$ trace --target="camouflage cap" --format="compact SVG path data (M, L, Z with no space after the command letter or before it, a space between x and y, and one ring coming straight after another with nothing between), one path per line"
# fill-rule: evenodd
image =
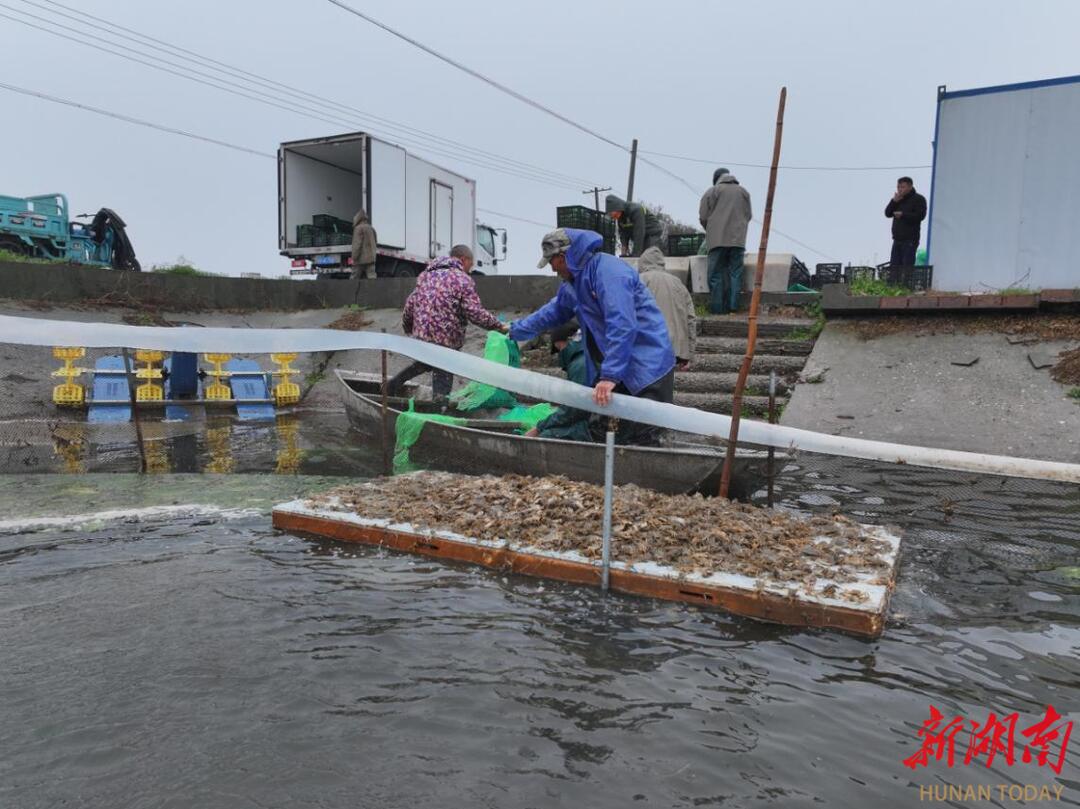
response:
M543 268L548 265L552 257L566 252L570 245L570 238L565 229L560 228L546 234L542 241L542 251L543 257L538 263L537 268Z

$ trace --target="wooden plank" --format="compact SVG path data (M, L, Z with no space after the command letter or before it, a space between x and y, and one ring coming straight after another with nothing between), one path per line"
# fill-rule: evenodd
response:
M794 626L833 629L861 636L876 637L883 631L889 596L894 588L900 539L881 528L865 528L880 538L889 540L893 549L887 560L890 566L882 584L857 583L837 585L840 590L849 589L872 594L865 603L845 603L844 599L808 593L777 585L769 586L748 577L722 573L708 576L688 574L652 563L613 563L609 577L612 591L720 609L749 618ZM577 555L517 546L507 542L488 542L437 531L421 531L349 513L311 508L299 500L277 506L272 513L273 526L278 529L323 538L369 544L430 557L480 565L501 571L589 586L599 586L601 575L599 562Z

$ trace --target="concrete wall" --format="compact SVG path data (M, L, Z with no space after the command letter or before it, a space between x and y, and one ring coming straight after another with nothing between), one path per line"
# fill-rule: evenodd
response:
M0 263L0 297L19 300L31 300L59 304L91 301L102 304L161 307L173 311L230 310L293 310L343 307L356 302L368 308L400 308L415 285L415 279L390 278L361 281L358 295L355 280L290 280L250 279L216 276L182 276L152 273L133 273L95 267L17 263ZM476 278L478 292L486 307L493 309L534 309L554 296L558 283L557 277L549 276L485 276Z

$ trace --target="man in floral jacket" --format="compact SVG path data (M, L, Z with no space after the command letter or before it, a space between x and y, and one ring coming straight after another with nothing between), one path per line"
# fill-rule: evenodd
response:
M508 331L510 326L501 322L482 305L469 272L473 264L473 253L467 245L457 245L452 248L448 257L440 257L431 262L419 276L416 287L406 300L402 317L404 333L420 340L457 350L464 344L466 326L468 321L486 330ZM447 399L453 384L453 374L417 361L409 365L390 380L387 391L392 395L399 395L407 381L428 371L432 373L433 398L438 401Z

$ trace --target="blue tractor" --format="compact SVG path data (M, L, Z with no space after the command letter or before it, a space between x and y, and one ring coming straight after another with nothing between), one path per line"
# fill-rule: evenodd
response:
M103 208L87 223L70 221L67 198L60 193L22 198L0 195L0 249L24 256L106 267L139 272L141 268L125 230L126 224L112 209Z

